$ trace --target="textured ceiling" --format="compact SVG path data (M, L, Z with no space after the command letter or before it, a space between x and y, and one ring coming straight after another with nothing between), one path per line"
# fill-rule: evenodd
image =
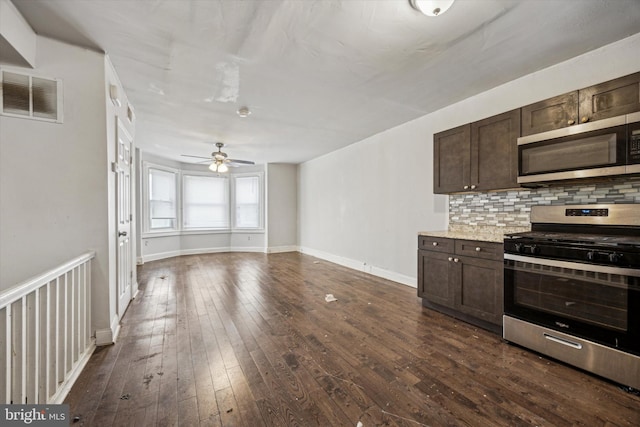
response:
M142 149L164 157L185 161L179 154L208 155L213 149L213 141L223 141L230 157L265 162L302 162L350 144L516 78L634 34L640 30L640 0L525 0L457 0L447 13L435 18L423 16L410 7L408 0L71 0L12 0L37 33L108 53L136 111L136 145ZM236 114L237 108L247 105L253 111L249 118L241 119Z

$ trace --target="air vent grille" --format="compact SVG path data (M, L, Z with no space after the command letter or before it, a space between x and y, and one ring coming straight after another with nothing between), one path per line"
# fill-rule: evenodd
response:
M0 72L1 83L0 98L1 114L11 116L21 117L62 123L62 85L60 80L39 77L7 71Z

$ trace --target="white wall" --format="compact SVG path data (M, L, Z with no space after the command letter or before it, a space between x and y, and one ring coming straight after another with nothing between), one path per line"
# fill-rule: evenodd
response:
M123 117L125 127L134 135L133 124L126 120L127 98L108 58L103 54L42 37L37 37L36 61L37 67L33 70L11 67L6 68L62 80L64 122L60 124L0 116L0 290L9 288L59 265L89 250L97 252L92 265L92 327L101 345L111 342L119 320L116 315L115 214L115 176L111 170L111 163L115 161L117 116ZM114 105L108 98L110 84L119 86L121 106Z
M267 252L284 252L297 250L297 234L298 226L297 219L297 194L298 166L291 164L267 164L266 188L267 210L266 216Z
M89 250L95 250L97 255L92 267L93 293L94 301L108 298L110 265L109 261L108 218L109 204L108 200L109 164L107 154L104 83L105 77L104 55L45 38L37 37L37 68L29 71L39 75L63 79L64 123L60 124L0 116L0 289L6 289L71 259ZM109 326L108 305L93 304L94 327L100 328Z
M32 71L35 75L62 78L64 95L64 124L59 124L0 116L0 252L0 288L5 289L76 256L89 249L104 249L106 234L106 178L107 172L104 116L105 112L103 89L104 69L102 55L44 38L38 38L38 68ZM17 71L32 72L18 67Z
M299 165L299 244L304 252L416 287L417 270L417 232L422 231L447 229L448 197L433 194L433 134L437 132L507 111L553 96L625 75L640 71L640 33L631 37L538 72L531 74L374 136L338 151ZM432 84L426 79L424 84Z

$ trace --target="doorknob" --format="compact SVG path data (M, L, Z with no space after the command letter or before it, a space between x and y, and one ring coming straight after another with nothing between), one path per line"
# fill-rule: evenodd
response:
M118 234L119 238L121 236L127 236L127 232L125 231L121 231L123 232L119 232Z

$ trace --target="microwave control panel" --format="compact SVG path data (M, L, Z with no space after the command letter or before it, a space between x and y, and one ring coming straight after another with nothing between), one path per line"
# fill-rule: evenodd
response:
M640 163L640 129L636 130L632 130L629 143L629 151L628 153L629 157L629 163L636 163L636 162Z

